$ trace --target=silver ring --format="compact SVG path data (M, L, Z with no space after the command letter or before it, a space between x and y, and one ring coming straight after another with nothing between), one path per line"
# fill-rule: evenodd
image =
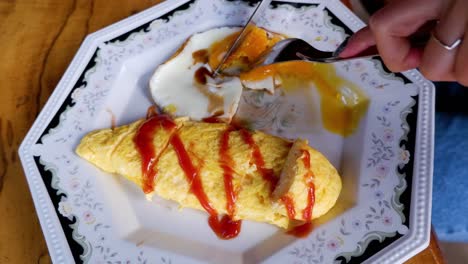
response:
M447 50L450 51L456 48L461 44L462 40L461 38L456 39L453 44L449 45L446 44L442 41L436 37L434 33L431 34L431 35L434 40L442 47Z

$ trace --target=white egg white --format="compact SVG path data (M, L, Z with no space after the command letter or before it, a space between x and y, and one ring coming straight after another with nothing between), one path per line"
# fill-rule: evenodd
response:
M242 80L242 83L244 87L249 89L256 90L264 90L273 95L277 86L278 88L281 84L281 80L272 76L267 76L263 79L254 81Z
M210 112L210 99L197 88L194 77L196 71L200 68L209 66L203 63L198 63L194 64L193 53L200 50L207 49L214 43L222 40L240 29L236 27L229 28L225 27L213 29L200 33L194 35L188 39L183 48L178 54L157 68L151 79L149 84L151 94L156 104L163 109L171 109L170 113L176 116L184 116L189 117L194 120L201 120L205 118L213 116L214 113ZM208 91L224 98L223 113L218 118L229 121L236 112L242 92L242 84L238 77L232 77L216 82L210 78L207 79Z

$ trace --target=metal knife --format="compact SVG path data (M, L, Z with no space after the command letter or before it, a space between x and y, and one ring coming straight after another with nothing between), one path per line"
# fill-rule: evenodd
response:
M261 0L250 17L248 21L245 25L241 32L227 52L224 56L220 63L213 72L213 77L216 77L220 72L224 63L225 63L227 59L239 46L248 34L250 30L251 27L254 26L254 19L257 14L260 14L268 7L272 1L273 0Z

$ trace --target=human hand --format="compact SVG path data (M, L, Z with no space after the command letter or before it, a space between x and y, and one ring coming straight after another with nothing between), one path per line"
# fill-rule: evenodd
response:
M394 0L373 15L369 21L369 27L364 28L352 36L347 46L339 56L344 57L350 57L356 55L370 47L376 45L380 55L388 68L396 73L418 67L421 72L429 79L436 81L457 81L468 87L468 0ZM439 21L433 31L433 35L424 48L414 47L408 38L427 22L433 20ZM452 46L460 38L460 44L450 51L442 46Z

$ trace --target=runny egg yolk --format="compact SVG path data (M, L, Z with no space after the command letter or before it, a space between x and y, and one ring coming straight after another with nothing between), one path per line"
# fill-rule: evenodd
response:
M367 110L369 102L367 96L354 84L338 75L334 66L330 64L314 63L299 61L287 62L259 67L247 72L241 74L240 77L243 82L251 82L260 81L270 77L276 83L286 92L301 89L310 89L311 83L315 86L320 96L322 121L325 128L331 132L345 136L351 135L357 128L361 119L365 114Z
M241 70L248 70L248 67L260 57L263 53L265 51L284 38L283 36L278 34L269 32L261 28L254 26L250 26L245 30L249 30L245 38L240 45L230 57L226 61L223 68L235 67ZM212 69L215 69L221 62L221 61L228 50L232 45L241 32L237 32L218 42L213 43L210 48L209 64Z

